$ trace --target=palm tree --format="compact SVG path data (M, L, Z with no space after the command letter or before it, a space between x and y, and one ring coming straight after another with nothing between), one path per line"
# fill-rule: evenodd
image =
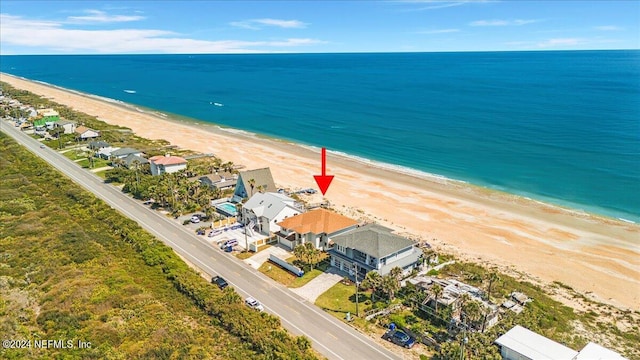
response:
M389 301L393 301L395 298L395 293L399 290L400 286L398 279L397 279L389 274L383 277L382 278L381 287L383 291L387 294Z
M364 279L361 283L361 286L365 289L372 289L374 292L380 289L380 286L382 278L378 272L376 271L369 271L366 275Z
M438 300L443 291L442 287L438 284L434 284L431 289L432 294L433 293L435 300L435 311L436 317L438 314Z
M398 281L400 280L403 274L403 272L401 268L399 267L395 267L391 269L389 275Z
M253 191L255 184L255 178L254 180L253 178L248 180L248 184L249 184L251 189L251 193L250 197L254 196L253 195Z

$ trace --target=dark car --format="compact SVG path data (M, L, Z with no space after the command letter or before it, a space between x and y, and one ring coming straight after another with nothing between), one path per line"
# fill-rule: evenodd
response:
M215 284L222 290L228 286L228 284L226 280L219 276L215 276L211 279L211 283Z
M397 345L402 346L408 349L412 347L415 343L415 339L404 332L400 330L389 330L383 335L383 339L385 339Z

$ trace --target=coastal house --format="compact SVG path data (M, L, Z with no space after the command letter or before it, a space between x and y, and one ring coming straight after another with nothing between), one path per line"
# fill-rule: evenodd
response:
M358 224L357 221L339 214L322 208L318 208L298 215L287 218L277 224L281 228L276 234L278 238L278 242L287 248L292 249L299 245L309 242L319 249L324 249L328 248L332 238L343 233L356 228Z
M97 150L103 148L111 147L112 146L108 143L104 141L99 140L97 141L92 141L88 143L88 148L93 150Z
M186 169L187 165L187 160L181 157L173 156L167 154L164 156L154 156L149 159L150 165L150 169L153 176L160 175L166 173L174 173Z
M267 192L266 193L256 192L242 207L242 222L247 225L250 229L255 230L265 235L269 235L280 230L280 226L277 223L284 220L289 217L297 215L303 212L304 208L292 198L282 194Z
M36 119L33 120L34 126L47 126L47 127L51 126L56 122L60 120L59 113L52 109L49 108L45 109L38 109Z
M239 202L252 196L256 192L276 192L274 181L269 167L265 168L243 171L239 172L235 191L231 201L235 202Z
M198 179L201 183L215 189L222 190L229 189L235 187L237 183L238 175L227 172L218 172L220 173L210 174L203 176Z
M144 165L149 164L149 160L139 155L135 154L130 154L125 157L125 158L121 159L122 165L127 168L131 168L136 165Z
M140 155L144 154L139 150L132 148L124 147L126 148L120 148L111 152L111 157L112 161L117 161L115 160L123 159L130 155L142 156Z
M625 360L626 358L614 351L592 342L589 342L583 349L579 351L578 355L576 356L574 360Z
M93 139L99 137L100 135L99 131L97 131L81 125L82 126L79 126L75 129L76 137L81 140Z
M111 153L114 151L119 149L119 147L115 147L107 146L108 147L95 148L97 156L98 156L103 159L107 160L111 158ZM91 146L88 147L91 148Z
M501 355L504 360L522 360L526 359L545 360L573 360L578 356L578 352L563 345L525 328L519 325L517 325L495 340L495 344L499 347Z
M406 273L421 265L422 251L416 247L414 241L393 233L392 230L377 224L369 224L332 237L333 246L328 251L331 257L331 265L342 271L353 274L355 268L358 272L357 277L362 278L370 271L375 271L382 275L388 274L392 268L399 267Z
M56 122L55 123L55 127L59 127L63 129L63 133L66 134L70 134L74 133L77 126L77 122L71 120L61 119Z

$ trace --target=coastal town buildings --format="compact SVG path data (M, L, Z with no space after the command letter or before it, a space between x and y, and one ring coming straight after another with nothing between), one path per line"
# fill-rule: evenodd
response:
M356 228L358 224L357 221L339 214L322 208L318 208L295 216L290 217L278 223L281 228L277 233L279 243L288 248L292 249L299 245L310 242L318 249L326 249L330 247L331 238Z
M288 218L300 214L305 210L302 204L296 202L294 199L282 194L270 192L263 193L259 192L251 197L242 207L242 222L249 228L265 235L277 232L281 229L278 223Z
M92 139L96 138L100 136L100 132L89 128L84 126L79 126L75 129L76 137L80 140L85 140Z
M244 171L239 172L236 186L232 201L239 202L252 196L256 192L276 192L275 184L269 167Z
M70 134L74 133L77 126L77 122L71 120L61 119L59 121L55 122L55 127L59 127L63 129L63 133L66 134Z
M203 176L201 176L198 180L203 184L215 189L222 190L226 190L235 187L237 183L238 175L228 172L218 172L214 174L210 174Z
M174 173L187 168L187 160L181 157L177 156L172 156L169 154L167 154L163 156L161 155L152 157L149 159L151 172L153 176L161 175L165 173Z
M421 264L422 251L416 247L414 241L393 233L391 229L377 224L368 224L331 237L332 246L328 251L331 257L331 265L342 271L352 274L355 268L358 278L362 279L368 272L373 271L377 272L381 275L387 275L393 268L398 267L406 274Z

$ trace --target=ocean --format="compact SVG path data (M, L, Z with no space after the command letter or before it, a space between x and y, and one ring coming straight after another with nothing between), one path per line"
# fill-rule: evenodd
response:
M76 56L0 56L0 71L189 118L334 151L418 174L434 174L575 209L636 222L640 222L640 50L602 51L316 54L210 55L98 55Z

